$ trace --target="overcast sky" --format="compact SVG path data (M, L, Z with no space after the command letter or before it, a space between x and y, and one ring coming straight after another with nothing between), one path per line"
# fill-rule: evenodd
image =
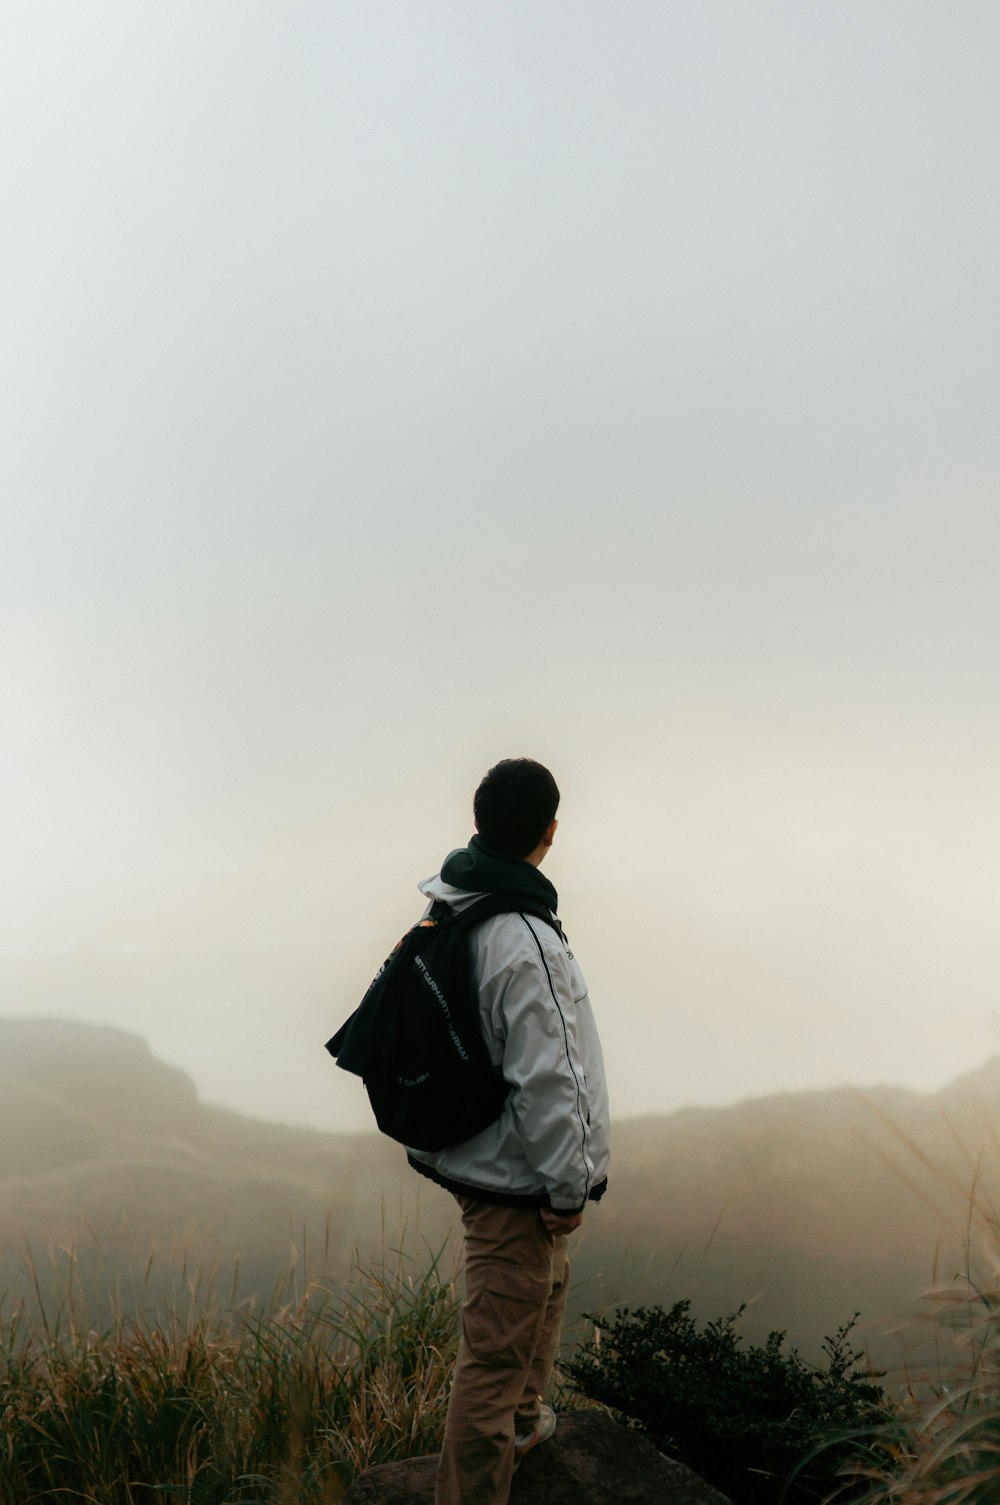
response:
M930 1090L1000 1050L1000 709L998 705L1000 406L1000 9L993 0L634 0L451 0L6 1L0 12L2 643L0 1010L120 1024L192 1074L204 1096L265 1117L346 1129L369 1126L362 1092L321 1051L420 902L414 886L470 835L473 786L499 756L530 754L550 764L563 790L560 831L547 867L599 1013L618 1115L795 1088L887 1081Z

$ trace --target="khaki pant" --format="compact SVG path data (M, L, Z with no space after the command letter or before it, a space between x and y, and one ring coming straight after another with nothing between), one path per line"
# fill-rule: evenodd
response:
M549 1381L559 1345L560 1325L568 1284L567 1238L547 1232L536 1209L506 1208L458 1197L465 1231L465 1289L461 1337L437 1479L436 1505L507 1505L514 1459L514 1434L530 1432L538 1420L540 1398Z

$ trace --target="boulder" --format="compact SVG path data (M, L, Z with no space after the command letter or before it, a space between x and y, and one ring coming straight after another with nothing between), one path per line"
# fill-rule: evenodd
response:
M516 1471L511 1489L511 1505L730 1505L728 1499L685 1466L661 1454L643 1434L622 1427L600 1412L561 1413L555 1437L531 1451ZM343 1505L433 1505L436 1455L376 1466L358 1475L344 1497Z

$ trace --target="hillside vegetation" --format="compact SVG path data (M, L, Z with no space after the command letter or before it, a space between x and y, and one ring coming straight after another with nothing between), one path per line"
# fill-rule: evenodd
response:
M184 1291L175 1306L137 1317L113 1309L99 1328L70 1292L41 1318L1 1321L0 1412L4 1444L0 1451L0 1505L48 1505L59 1497L108 1505L153 1505L167 1497L194 1505L334 1505L355 1473L373 1463L436 1450L440 1446L457 1325L455 1289L431 1260L415 1271L399 1257L390 1265L357 1266L341 1287L314 1285L308 1297L256 1307L253 1301L226 1308Z
M8 1297L65 1289L69 1273L93 1297L155 1302L172 1299L196 1265L204 1282L215 1267L220 1291L264 1298L294 1265L297 1280L343 1276L355 1250L382 1247L386 1230L412 1247L441 1249L454 1218L451 1199L408 1171L399 1148L378 1135L345 1136L272 1125L201 1103L187 1075L158 1062L141 1040L124 1032L62 1022L0 1019L0 1238ZM616 1123L609 1198L588 1214L575 1265L575 1310L688 1299L696 1312L712 1317L750 1302L743 1328L752 1339L780 1327L808 1354L856 1308L862 1311L862 1330L882 1364L905 1356L905 1344L884 1337L937 1272L945 1278L962 1267L961 1210L976 1173L989 1179L996 1157L994 1104L1000 1100L1000 1059L933 1097L885 1087L863 1095L847 1090L783 1095L722 1109L696 1109ZM25 1248L30 1246L37 1272L26 1271Z

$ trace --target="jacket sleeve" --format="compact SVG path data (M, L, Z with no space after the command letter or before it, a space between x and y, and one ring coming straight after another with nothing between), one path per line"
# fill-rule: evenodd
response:
M577 1035L577 1008L584 1000L574 999L572 972L562 949L544 945L533 922L521 917L530 932L516 961L492 981L497 991L494 1002L504 1026L503 1075L513 1088L512 1107L527 1160L545 1184L553 1210L573 1213L583 1209L594 1181L588 1087Z

